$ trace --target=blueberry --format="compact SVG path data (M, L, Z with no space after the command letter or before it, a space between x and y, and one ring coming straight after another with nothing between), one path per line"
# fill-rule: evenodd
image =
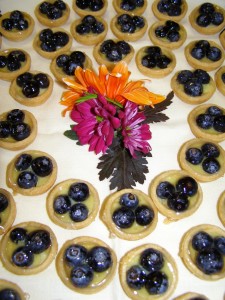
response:
M209 142L204 144L203 144L201 148L202 151L204 156L209 157L213 157L215 158L219 156L220 155L220 151L219 148L214 144Z
M162 26L158 26L155 30L155 35L160 38L165 38L167 36L168 30L165 26L161 25Z
M82 182L78 182L78 183L71 184L70 188L69 189L68 196L73 199L71 200L78 201L84 201L88 198L90 194L89 189L87 184Z
M90 0L89 2L89 6L90 10L94 12L98 11L102 9L104 5L103 0Z
M49 79L47 75L43 73L39 73L35 74L33 78L38 84L39 88L45 89L49 87L50 81L49 83Z
M25 139L30 136L31 132L31 129L29 125L25 123L21 122L19 123L13 124L11 128L11 136L17 141L21 141Z
M213 116L219 116L223 115L223 112L219 107L215 106L210 106L209 108L208 106L207 113L208 113Z
M197 81L202 84L208 84L210 81L210 75L204 70L200 69L196 69L193 73L193 77L197 78Z
M197 193L198 189L198 185L195 179L189 176L186 176L179 179L176 184L176 190L180 193L184 194L191 197L195 195Z
M53 5L49 7L47 13L47 17L52 20L56 20L62 17L63 14L61 9L57 8L57 7Z
M120 50L122 54L122 55L126 55L130 53L131 49L129 44L127 42L123 41L119 41L118 40L117 45Z
M23 14L19 10L15 10L11 12L10 15L10 19L15 20L19 20L24 18Z
M208 14L201 14L197 17L196 22L200 27L206 27L210 25L211 21L211 16Z
M12 123L23 122L25 117L25 115L23 111L19 109L14 109L10 111L7 115L7 121L11 122Z
M203 48L200 48L195 46L195 47L192 48L190 53L192 57L193 57L198 60L200 60L205 57L205 52Z
M33 74L29 72L24 72L26 73L23 73L16 78L16 82L18 86L23 87L29 82L32 81L33 77Z
M91 268L88 264L83 264L85 265L80 265L76 266L71 270L70 279L71 283L76 287L80 288L84 288L88 286L91 282L92 281L94 276L93 272Z
M82 23L90 25L90 26L95 24L96 22L96 18L92 15L89 14L89 15L84 16L82 20Z
M210 158L206 158L202 163L202 167L205 172L209 174L213 174L217 173L220 169L220 164L215 158L209 157Z
M25 53L23 51L19 50L14 50L10 52L8 56L8 60L9 59L13 58L18 60L20 62L24 62L26 59Z
M224 84L225 84L225 73L224 71L221 75L221 79ZM1 63L1 62L0 61L0 63Z
M177 22L170 20L166 20L165 25L166 26L171 30L179 31L180 30L180 26Z
M193 236L192 241L192 247L197 251L205 250L206 249L210 249L213 245L213 239L207 232L201 231L200 231Z
M199 9L199 13L212 14L215 10L214 5L212 3L206 2L207 3L203 3L200 7Z
M83 24L81 23L77 25L76 28L76 32L81 35L89 34L91 31L91 26L87 24Z
M41 42L45 42L49 41L52 37L53 35L53 31L51 29L47 28L48 29L44 29L40 32L39 37L39 38Z
M212 16L212 20L211 21L213 25L217 26L221 24L222 24L223 20L224 22L224 17L222 13L220 12L215 12L217 11L213 12Z
M149 68L155 68L156 66L156 62L155 58L150 56L151 55L146 55L142 58L141 62L144 67Z
M12 230L11 229L10 235L10 239L13 243L18 244L20 242L26 243L28 235L27 237L27 230L21 227L17 227Z
M16 26L16 28L20 31L22 31L28 29L29 25L28 21L24 19L20 19L22 20L19 20Z
M203 154L201 150L197 148L190 148L186 151L185 155L185 159L190 163L194 165L197 165L201 163L203 159Z
M64 10L66 10L66 5L64 1L62 0L56 0L55 2L54 0L54 4L53 2L54 6L63 11Z
M220 49L214 46L212 46L206 53L207 58L212 61L214 62L220 60L222 56L222 53Z
M75 71L78 66L82 67L82 64L71 59L69 59L63 66L63 68L62 68L65 73L70 76L71 76L72 74L73 76Z
M49 41L42 42L40 45L40 46L43 51L50 52L55 52L57 49L56 43L54 41L48 40Z
M214 118L213 127L215 130L221 133L225 133L225 115L221 115L223 116L217 116Z
M203 87L201 83L199 82L194 78L192 79L191 79L186 83L184 85L184 92L188 95L192 97L197 97L202 95L203 91Z
M49 2L45 1L43 2L39 5L39 11L43 14L47 14L47 12L49 8L51 5Z
M12 256L12 260L13 264L14 264L19 267L28 267L32 265L34 260L34 256L32 252L26 247L19 247L13 252Z
M21 65L20 61L16 58L14 57L10 58L9 60L9 57L7 63L7 67L9 71L15 71L19 69L20 69Z
M0 213L4 211L8 206L9 205L9 201L7 197L2 193L0 193Z
M87 219L88 217L88 208L82 203L78 203L74 204L71 208L69 212L70 216L71 219L75 222L81 222Z
M0 299L3 300L21 300L21 298L19 294L16 290L9 288L3 288L5 289L1 289L0 292Z
M170 4L167 12L168 14L168 16L173 16L171 17L175 16L179 16L181 15L181 11L182 11L180 6L179 6L175 4Z
M187 210L189 206L189 202L188 197L186 194L180 193L176 193L174 194L168 198L167 203L169 208L174 211L177 212L182 212Z
M87 262L87 258L88 250L83 246L78 244L75 244L71 245L65 250L64 255L64 259L66 263L70 266L76 266L84 264Z
M28 236L28 239L26 244L29 248L34 254L38 254L43 252L48 249L51 245L51 238L49 232L45 230L39 229L41 230L36 230L31 232Z
M152 56L156 56L156 57L161 55L162 53L161 48L157 46L148 46L150 47L146 47L145 52L150 55Z
M35 187L37 185L38 179L36 175L32 172L28 171L24 171L20 173L17 179L17 183L19 187L25 189L29 189Z
M103 32L105 29L105 27L103 23L101 22L95 22L97 23L93 24L91 28L93 33L95 34L99 34Z
M7 57L2 55L0 57L0 68L3 68L7 66Z
M54 33L54 40L56 40L56 46L58 47L62 47L66 45L69 41L69 37L67 33L59 31L58 31Z
M69 197L66 195L58 195L54 200L53 204L53 208L56 213L60 214L64 214L68 212L70 210L71 204Z
M85 61L85 54L83 52L79 51L73 51L72 53L71 51L70 58L70 59L76 62L81 64L82 65Z
M61 55L59 55L56 59L56 63L58 67L63 67L69 59L69 55L63 54Z
M196 259L196 263L199 269L204 273L208 275L213 274L219 273L223 268L224 264L222 255L220 253L217 249L213 248L211 248L209 249L203 250L199 252L198 253Z
M170 42L175 42L179 41L180 37L180 35L178 31L173 30L169 30L168 34L167 32L167 37Z
M164 260L163 256L161 252L157 250L152 248L148 248L141 253L140 260L140 265L144 268L151 273L151 272L158 271L162 268L164 264Z
M205 130L212 128L214 120L213 116L209 114L203 113L204 114L199 114L196 118L196 122L197 126L203 129L207 129Z
M132 20L136 27L141 28L143 28L145 24L143 17L139 16L133 16Z
M113 222L120 228L130 228L133 224L135 220L135 215L133 211L129 208L125 207L121 207L114 211L112 217Z
M209 49L210 47L210 45L209 41L205 40L199 40L195 43L195 47L200 48L201 48L205 51Z
M143 286L144 287L146 280L146 274L145 270L138 265L134 265L129 268L126 273L126 281L129 287L136 290L140 290Z
M225 255L225 237L223 236L218 236L214 238L214 245L217 250L223 255Z
M78 8L83 9L87 9L89 5L89 0L76 0L76 4Z
M148 225L153 221L154 217L154 211L149 207L145 205L140 205L142 206L138 206L135 211L135 217L137 224L139 224L141 226L146 226Z
M139 203L139 199L138 198L135 194L131 193L126 193L122 195L121 195L119 203L123 206L130 208L135 208L137 207Z
M107 52L111 51L112 48L115 47L116 43L112 40L111 41L110 39L105 41L101 44L100 48L100 52L104 54L109 53Z
M22 94L23 93L25 97L29 98L33 98L38 96L40 92L40 89L38 83L32 80L28 82L23 86L22 90Z
M11 124L7 121L0 121L0 138L6 138L10 136L11 132Z
M14 22L13 20L9 18L4 18L6 19L3 19L1 24L4 29L8 31L12 31L14 27Z
M166 274L162 272L158 271L154 271L156 272L150 272L148 275L147 274L145 287L147 291L150 295L158 295L162 294L166 292L169 286L169 281Z
M41 156L34 158L31 165L32 169L35 173L36 175L41 177L45 177L51 174L53 170L53 166L52 162L50 158L46 156Z
M193 78L193 74L192 71L188 70L183 70L179 72L177 76L177 80L180 84L184 84L188 82L189 80Z
M164 181L159 183L156 189L156 193L159 198L163 199L167 199L167 198L175 193L175 189L174 185L167 181Z
M156 63L157 67L160 67L158 68L163 69L167 68L170 63L171 63L171 59L165 55L162 55L158 57Z
M21 154L17 159L15 163L15 166L16 170L20 171L24 171L30 167L31 165L32 160L32 156L29 154L23 153L25 154Z
M88 263L91 268L96 272L103 272L109 269L113 263L111 255L110 250L105 247L100 246L96 246L91 249L88 254Z

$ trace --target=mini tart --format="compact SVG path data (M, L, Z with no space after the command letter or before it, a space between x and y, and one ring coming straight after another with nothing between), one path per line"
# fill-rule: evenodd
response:
M203 138L208 139L214 141L218 143L223 141L224 139L225 141L225 133L221 133L212 128L208 129L204 129L198 126L196 122L196 118L201 114L206 112L208 108L215 105L211 104L204 104L198 106L191 111L188 116L188 119L187 119L191 130L194 135L199 138ZM225 113L225 109L221 107L216 105L216 106L222 110L223 112L224 115Z
M15 219L16 215L16 205L13 196L6 190L2 188L0 188L0 194L3 194L8 200L8 205L6 209L4 211L0 212L0 235L1 235L8 231L9 229L12 225Z
M18 294L20 298L18 299L22 300L25 300L29 298L29 295L23 292L23 290L15 283L7 280L1 279L0 280L0 291L2 291L4 289L9 289L14 291Z
M188 8L188 4L187 4L186 0L182 0L181 10L181 14L178 16L168 16L168 14L161 13L158 9L157 7L160 0L154 0L152 4L152 11L156 18L160 20L167 20L169 19L177 22L182 20L185 16L187 12Z
M201 5L195 7L189 16L189 21L191 25L195 30L201 34L208 35L213 35L219 32L224 28L225 24L225 10L221 7L213 3L214 7L216 12L219 12L223 14L224 16L224 20L221 24L216 26L212 24L208 25L210 26L203 27L199 26L196 21L197 18L199 14L199 9Z
M134 33L130 33L122 32L120 28L120 26L117 22L119 15L117 15L113 17L110 23L110 27L114 35L119 39L123 39L127 41L128 42L133 42L138 40L143 37L146 31L147 31L148 23L145 17L143 15L142 17L144 20L144 27L140 28L137 28L135 32Z
M25 51L21 49L13 48L11 48L6 50L0 51L0 55L5 56L6 56L13 51L18 51L16 50L22 51L25 55L26 59L25 61L21 63L21 68L15 71L9 71L7 67L1 68L0 69L0 79L7 81L11 81L21 74L29 70L31 65L31 58L29 54Z
M164 21L159 21L152 24L152 25L149 29L148 33L149 37L153 44L173 50L173 49L177 49L181 47L185 41L187 37L187 33L186 30L182 24L179 24L180 28L179 32L180 34L180 38L178 41L174 42L169 41L166 37L160 38L156 36L155 31L159 26L161 26L165 25L165 21L163 20Z
M221 46L219 46L216 42L212 41L207 41L209 42L211 47L216 47L220 49L222 54L220 59L217 61L213 61L205 57L200 60L199 60L195 58L191 55L191 51L194 47L197 41L197 40L191 42L187 45L186 46L184 51L186 59L189 65L196 69L202 69L206 71L212 71L218 69L222 64L225 58L224 50L223 50Z
M225 66L222 66L221 68L217 70L214 77L215 79L217 89L225 96L225 82L223 82L222 78L222 74L224 74L225 72Z
M201 138L196 138L188 141L183 144L180 149L178 153L178 162L181 168L186 171L197 180L201 182L209 182L217 179L223 176L224 176L225 170L225 152L223 148L218 144L209 140ZM206 143L212 143L216 145L220 151L220 155L216 158L220 164L220 170L217 172L213 174L209 174L205 172L202 168L202 164L198 165L193 165L186 160L185 155L186 151L190 148L194 147L199 148Z
M102 23L104 26L104 30L103 32L99 34L91 33L80 35L76 30L77 25L79 25L80 24L82 19L80 19L73 21L70 27L70 30L71 34L76 41L82 44L87 45L94 45L99 43L104 40L108 31L108 25L106 21L103 18L99 17L95 17L97 21Z
M104 15L107 9L108 5L108 0L103 0L104 4L102 8L103 9L101 9L97 11L92 11L89 9L80 9L76 4L76 0L73 0L72 5L72 7L76 14L77 14L81 17L83 17L90 14L96 17L100 17Z
M57 63L56 62L58 56L54 58L53 58L50 64L50 69L52 73L57 80L61 82L63 82L63 78L72 78L70 79L74 80L74 75L70 76L65 73L62 68L58 67ZM93 68L91 59L90 59L88 55L84 53L85 55L84 69L91 69ZM67 52L61 54L64 54L69 55L74 51L69 51Z
M219 38L220 42L223 48L225 49L225 29L220 33Z
M174 300L193 300L191 299L195 300L193 299L204 300L209 300L209 298L208 298L202 294L197 293L193 292L188 292L186 293L185 293L173 299Z
M29 222L24 222L16 225L11 228L2 238L0 245L0 256L3 266L9 271L17 275L32 275L41 272L47 268L51 264L55 257L57 253L58 247L57 239L51 228L44 224L36 222L31 221ZM26 229L28 233L37 230L47 230L50 234L51 243L50 247L43 252L39 254L35 254L34 261L32 265L28 267L21 267L17 266L12 262L11 257L16 248L23 245L23 241L17 244L12 242L10 238L10 232L14 229L20 227Z
M48 88L40 89L40 92L38 96L30 98L26 97L22 92L22 88L21 87L17 85L17 78L14 79L11 83L9 90L9 94L19 103L26 106L33 107L38 106L43 104L48 100L52 93L53 89L53 84L54 84L53 80L49 74L45 73L44 74L48 76L49 81L49 85ZM40 71L28 71L34 75L38 73L44 73Z
M113 0L113 2L112 3L115 10L118 14L128 13L134 15L142 15L145 11L147 7L148 1L144 0L144 5L141 7L136 7L133 11L129 11L122 9L121 9L120 5L122 1L120 0Z
M224 227L225 227L225 190L220 196L217 203L217 212L220 220Z
M69 18L70 14L70 9L69 5L68 5L65 0L66 9L64 10L63 11L62 17L61 17L57 19L49 19L46 15L41 13L39 9L40 6L42 2L38 4L35 8L34 13L39 22L43 25L49 27L58 27L66 23ZM55 0L49 0L46 2L54 3Z
M138 240L143 238L149 235L156 227L158 220L158 213L156 208L153 202L149 196L139 190L131 189L124 189L110 195L106 197L102 205L99 216L101 220L106 226L110 232L110 236L116 236L122 239L127 240ZM136 194L139 200L139 205L145 205L151 208L154 213L154 217L152 221L149 225L143 226L140 225L135 222L133 224L130 228L125 228L127 229L120 228L113 222L112 217L113 212L121 206L119 202L120 196L126 193Z
M212 281L218 280L224 278L225 276L225 256L223 256L224 264L223 268L220 273L214 274L206 274L198 268L195 262L197 251L193 249L192 244L192 239L194 235L201 231L207 232L210 236L214 237L219 236L225 236L225 231L221 229L221 228L214 225L208 224L202 224L191 228L184 234L180 242L179 253L179 255L182 261L188 270L194 275L203 280Z
M77 237L71 240L66 241L62 246L57 255L56 260L56 269L59 276L62 281L67 287L76 292L82 294L93 294L98 292L105 288L112 280L115 274L117 267L117 258L114 250L109 247L106 243L99 239L93 237L85 236ZM67 266L64 257L64 253L67 248L74 244L78 244L83 246L89 250L94 247L97 246L105 247L110 250L111 255L113 263L109 269L105 271L98 273L94 272L94 276L92 281L90 285L84 288L75 287L70 280L71 267Z
M29 150L20 153L16 155L14 159L13 158L9 164L8 164L6 172L6 180L7 186L13 190L14 194L18 193L27 196L33 196L42 194L49 190L53 185L55 182L57 175L57 165L55 160L53 157L46 153L38 150ZM18 186L17 182L17 178L20 172L21 171L17 171L15 167L15 163L19 156L23 154L29 154L34 158L41 156L46 156L52 161L53 167L52 173L50 175L43 177L39 177L38 175L38 181L36 186L29 189L25 189Z
M149 46L146 47L146 46L139 49L135 57L136 64L138 69L143 75L154 78L163 78L170 74L174 69L176 65L176 58L174 54L173 54L171 50L161 47L162 53L171 59L171 61L167 67L168 68L162 69L158 68L150 68L143 66L141 62L143 57L147 54L145 51L148 47Z
M176 185L177 181L182 178L188 176L192 177L186 171L180 170L170 170L168 171L162 172L162 173L158 175L152 180L150 185L149 188L149 194L157 208L159 212L165 216L167 216L163 223L168 223L173 221L177 221L181 219L189 216L193 214L199 207L202 201L203 195L201 187L198 183L198 189L197 193L193 196L192 197L188 197L189 201L189 205L188 209L182 212L177 212L169 208L167 204L167 200L165 199L161 199L161 198L157 196L156 191L158 184L164 181L167 181L174 185Z
M49 193L47 197L46 206L48 214L50 218L55 224L60 226L66 229L80 229L86 227L94 221L97 215L99 208L100 200L97 192L93 185L88 182L82 180L76 179L69 179L59 183L55 186L53 188ZM55 198L60 195L64 194L68 194L69 188L72 184L76 183L80 183L80 182L88 185L90 196L85 200L81 202L86 205L89 211L88 218L81 222L74 222L70 217L68 212L65 214L59 214L55 212L53 206ZM70 200L74 204L79 202L74 201Z
M55 27L51 29L53 30L51 31L55 32L60 31L60 32L64 32L68 35L69 39L68 43L64 46L63 47L59 47L56 51L51 52L43 51L40 46L41 42L40 43L39 35L41 31L36 35L33 41L33 47L38 54L47 59L52 59L60 54L70 50L70 47L71 49L73 39L71 35L67 31L62 28L56 27Z
M178 271L175 260L172 257L167 250L158 245L149 243L150 244L146 244L136 247L129 251L120 259L119 266L119 277L121 285L124 291L129 298L133 300L152 300L150 299L164 300L169 299L172 294L177 286L178 278ZM161 270L168 276L169 281L169 285L167 290L164 294L152 295L148 294L148 293L144 287L139 290L131 289L128 285L126 281L126 274L130 267L134 265L139 265L139 261L141 253L148 248L152 248L162 253L164 260L164 265Z
M7 39L15 42L19 42L24 40L28 38L32 33L33 32L35 23L32 17L28 13L21 11L21 12L26 20L28 21L28 28L24 30L19 30L13 29L12 31L6 30L2 27L2 21L5 19L10 17L11 12L8 12L4 14L0 17L0 33Z
M30 126L31 132L29 136L23 140L19 141L17 141L13 138L11 136L6 138L0 138L0 147L6 149L15 151L20 150L25 148L32 143L35 139L37 135L37 121L34 116L33 114L26 110L22 110L24 113L25 114L24 123L28 124ZM0 116L0 121L6 120L8 112L6 112L2 114Z
M185 103L194 105L201 104L209 100L212 96L216 90L216 85L212 77L210 75L210 82L207 84L203 84L203 91L202 95L198 96L191 96L185 93L184 89L184 85L179 83L177 79L177 77L180 71L177 71L171 79L171 87L177 97Z

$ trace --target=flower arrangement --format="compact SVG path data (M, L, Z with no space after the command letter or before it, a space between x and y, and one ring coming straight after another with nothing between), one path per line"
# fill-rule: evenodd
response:
M173 94L171 91L166 97L150 92L144 85L144 80L134 81L129 81L130 74L127 64L122 61L115 65L115 67L110 72L105 65L100 65L98 76L93 70L76 67L74 80L70 78L62 79L68 88L63 92L60 103L66 107L62 114L65 116L66 112L70 110L70 117L75 123L71 125L71 129L66 131L64 135L76 141L80 145L89 145L89 151L93 151L97 154L101 154L97 168L100 169L99 174L99 179L103 180L107 178L110 180L110 190L117 189L131 188L135 186L136 182L143 183L146 178L145 174L149 172L147 165L147 158L151 156L151 147L148 141L152 138L149 123L165 121L169 118L163 112L172 102Z

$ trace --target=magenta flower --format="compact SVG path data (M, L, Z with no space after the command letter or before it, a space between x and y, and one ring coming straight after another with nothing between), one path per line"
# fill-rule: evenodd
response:
M89 151L93 151L97 154L101 152L105 153L105 152L112 142L114 137L114 130L120 128L120 120L115 116L116 112L116 108L105 99L106 98L99 94L97 99L91 99L79 104L76 104L71 112L71 119L77 123L73 128L77 135L81 144L90 144Z
M145 117L143 113L138 111L138 105L132 102L128 101L127 102L124 109L124 111L119 111L119 117L121 121L123 139L124 145L130 152L133 157L136 158L135 151L140 151L146 154L152 149L147 141L147 140L151 139L151 133L148 124L142 124L142 123L145 119Z

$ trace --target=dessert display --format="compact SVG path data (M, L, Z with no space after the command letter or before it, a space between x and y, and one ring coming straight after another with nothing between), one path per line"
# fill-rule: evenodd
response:
M194 178L190 176L188 172L180 170L168 170L170 171L165 171L156 176L151 182L149 188L149 194L160 213L166 216L165 223L176 221L189 216L195 212L201 204L203 196L202 190L200 185Z
M122 239L129 240L138 240L143 238L149 235L155 228L157 224L158 219L156 207L150 197L141 191L133 189L123 189L107 197L104 201L101 208L100 213L100 218L109 230L110 236L116 236Z
M208 298L202 294L197 293L193 292L189 292L185 293L173 299L174 300L209 300L209 298Z
M182 70L175 73L171 79L171 87L178 98L184 102L192 105L201 104L209 100L215 92L216 88L216 85L212 77L205 70L199 69L190 70L186 69L187 70Z
M14 11L7 12L0 16L0 32L4 38L15 42L22 41L28 38L32 33L34 29L34 21L32 17L28 14L25 12L18 10L12 10Z
M5 149L12 150L17 151L15 150L20 150L25 148L33 142L36 137L37 133L37 121L32 113L26 110L14 109L4 113L0 115L0 147Z
M181 240L180 245L179 255L187 269L196 276L204 280L213 281L218 280L225 277L225 253L224 249L225 235L225 231L219 227L214 225L208 224L202 224L193 227L188 230L183 236Z
M218 69L215 73L215 76L214 77L217 89L225 96L225 66L222 66L222 67Z
M50 189L53 185L56 179L57 173L57 166L56 162L54 158L48 154L42 151L36 150L29 150L20 153L15 156L8 165L6 173L6 179L8 187L12 189L15 194L19 193L26 196L30 196L39 195L44 193Z
M222 224L225 228L225 191L223 191L219 197L218 201L217 202L217 211L219 218L222 223Z
M84 18L74 20L71 24L70 29L72 35L75 40L80 43L86 45L94 45L99 43L104 40L105 37L108 31L108 25L106 21L103 18L99 17L95 17L91 15L87 15L83 17Z
M76 292L82 294L93 294L98 292L105 288L112 280L115 274L117 266L117 258L113 249L109 247L106 243L99 239L88 236L82 236L66 241L61 248L56 258L56 269L59 276L62 281L67 287Z
M119 268L119 274L120 282L124 291L129 298L134 300L141 299L149 300L155 298L155 299L164 300L168 299L174 291L176 287L178 278L178 272L176 264L169 252L161 246L154 244L144 244L129 251L120 259Z
M188 5L186 0L167 0L169 1L161 0L154 0L152 4L152 11L156 18L160 20L167 20L169 19L177 22L181 20L185 17L186 14L188 9Z
M99 17L104 15L107 9L108 5L108 1L106 0L95 0L91 1L87 0L81 1L83 0L73 0L72 3L72 7L75 12L81 17L83 17L90 14L96 17Z
M6 280L2 279L0 279L0 299L11 299L22 300L26 300L28 295L25 293L23 291L16 283Z
M17 275L29 275L36 274L43 271L51 264L55 257L58 249L58 246L55 234L54 233L49 226L36 222L31 221L29 222L24 222L13 226L2 238L0 244L0 255L1 261L3 265L8 271L13 273Z
M10 192L2 188L0 188L0 235L1 235L8 231L9 229L12 225L15 219L16 215L16 205L13 197ZM0 284L0 291L1 289L1 282Z
M31 65L31 58L29 54L25 51L20 49L12 48L9 49L0 51L0 78L1 80L10 81L17 77L19 75L29 70Z
M162 47L156 46L147 46L140 48L136 54L135 59L137 67L140 72L146 76L154 78L162 78L170 74L174 69L176 65L176 60L175 56L172 52L171 50Z
M46 1L42 1L39 5L37 5L34 11L34 13L39 22L43 25L49 27L59 27L66 23L70 15L70 8L68 4L65 1L61 0L50 0Z
M112 1L113 7L117 13L118 14L128 13L134 15L142 15L145 11L147 7L148 1L146 0L114 0Z
M178 161L182 169L186 170L188 172L197 180L201 182L207 182L215 180L224 175L225 171L225 152L223 148L218 144L209 140L201 138L196 138L188 141L183 144L180 149L178 153Z
M225 109L216 105L208 104L204 104L198 106L191 111L188 116L188 122L191 130L194 135L199 138L205 138L219 143L225 140Z

